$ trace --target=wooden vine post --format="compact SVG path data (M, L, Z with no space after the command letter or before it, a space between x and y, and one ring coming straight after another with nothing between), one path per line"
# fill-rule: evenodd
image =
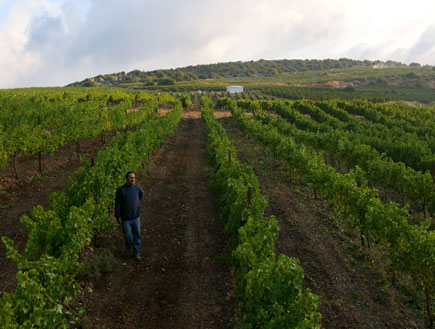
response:
M15 178L18 180L19 179L19 175L17 165L18 167L18 163L17 156L18 158L18 153L16 150L14 153L14 168Z
M105 144L105 129L103 129L101 135L101 141L103 147ZM99 119L101 123L101 111L99 111Z
M81 158L80 157L81 148L80 146L80 142L81 141L77 140L76 145L77 159Z
M126 119L127 125L126 123L125 132L124 131L125 135L128 131L128 123L127 119ZM128 111L126 108L125 113L125 114L127 118L128 112Z
M247 194L248 201L248 205L251 206L252 204L252 188L250 187L248 187L248 196Z
M38 154L38 164L39 166L38 167L40 175L42 172L42 154L41 149L40 147ZM40 115L38 115L38 126L40 126L41 122Z
M426 304L429 321L429 328L433 329L433 327L434 321L431 313L431 309L430 305L431 303L430 299L429 290L426 286L425 288Z

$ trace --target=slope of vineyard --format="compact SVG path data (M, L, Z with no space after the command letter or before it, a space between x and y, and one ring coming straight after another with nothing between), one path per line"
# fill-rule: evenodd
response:
M28 237L28 233L19 220L20 216L24 214L28 214L31 209L37 205L42 205L45 209L49 204L49 195L53 192L61 191L67 183L68 177L72 175L79 169L82 164L78 158L76 153L71 154L72 146L76 149L74 145L69 145L60 149L55 154L42 157L43 170L42 174L38 172L38 158L30 156L20 159L20 171L22 176L19 180L15 180L12 165L0 172L0 184L1 188L0 193L0 236L7 236L14 240L17 246L20 251L24 250L26 242ZM9 292L15 290L17 282L15 277L17 273L17 268L7 257L5 246L2 242L0 245L0 291L5 292ZM98 151L104 148L99 137L88 140L81 140L81 156L88 159L97 158ZM108 143L114 135L115 132L109 132L106 137Z
M334 218L334 214L325 202L315 199L309 188L295 176L291 177L286 170L285 163L268 155L259 143L239 130L235 121L230 116L220 120L236 147L240 159L252 166L259 179L261 191L268 198L268 205L265 210L265 216L276 216L281 231L276 245L278 252L299 259L305 275L303 286L309 288L321 298L319 311L322 315L321 328L408 328L415 325L415 328L424 328L424 317L409 305L409 297L403 295L391 287L385 278L383 266L372 264L372 255L366 255L360 247L358 236L338 225ZM216 110L220 115L229 114L223 110Z
M69 93L57 91L46 90L38 92L31 90L26 90L18 92L10 91L0 91L0 153L0 170L7 165L7 158L13 154L15 175L19 179L19 173L16 165L17 157L25 155L35 155L52 154L60 147L67 143L76 142L78 152L80 148L80 140L101 135L103 140L106 131L124 128L129 125L139 124L144 118L144 111L130 111L131 107L149 102L149 97L143 93L130 94L117 92L111 93L100 91L86 91L82 89L77 91L73 90Z
M113 202L113 186L119 185L127 169L134 170L139 168L146 154L158 147L163 139L175 129L181 115L182 107L178 101L167 99L175 105L175 110L163 118L159 118L153 113L158 99L149 98L149 102L143 110L147 117L134 133L128 133L111 143L110 147L99 153L96 165L87 163L75 174L74 180L70 180L68 187L64 192L53 195L49 209L45 210L40 206L32 210L32 218L25 216L21 220L30 232L26 250L20 254L12 240L6 237L2 238L8 250L8 256L17 264L19 271L17 275L18 285L14 292L4 294L0 302L2 327L8 328L41 326L52 327L66 326L68 316L72 316L67 305L78 292L78 285L73 281L81 267L78 262L79 254L85 246L89 244L94 234L109 227L107 209Z
M211 190L220 196L221 216L226 233L229 235L232 248L232 261L235 268L235 289L234 294L238 302L239 324L241 328L259 327L264 328L310 328L314 327L320 322L321 316L317 311L319 300L317 296L302 288L303 270L299 265L299 260L282 254L275 256L275 244L278 237L279 228L275 217L264 218L264 209L267 204L266 199L261 195L258 180L251 167L238 161L234 147L220 124L215 118L212 108L212 101L208 98L204 98L201 104L203 117L205 121L208 137L208 145L211 162L215 171L210 184Z
M329 159L330 164L338 170L347 168L347 171L358 166L364 173L371 187L375 186L382 189L393 188L400 197L404 207L406 199L425 213L434 211L435 199L435 191L433 187L433 174L430 170L422 171L416 170L403 163L395 161L364 142L365 131L361 129L355 137L351 137L338 128L334 129L327 125L312 125L311 120L296 112L291 112L291 108L276 103L275 110L295 125L265 112L258 105L251 107L257 119L262 121L265 125L269 124L277 128L280 133L290 136L300 143L324 153L325 159ZM415 157L415 167L432 168L434 155L428 151L427 157ZM414 145L409 138L407 146ZM300 120L292 120L298 115L300 116ZM396 146L400 141L395 141ZM271 104L263 104L267 107Z
M278 100L254 91L229 98L211 91L210 98L194 94L143 93L135 90L68 89L12 90L0 91L0 204L2 247L17 268L16 281L10 278L16 272L0 257L0 323L2 328L35 327L124 327L239 328L311 328L320 325L326 328L422 328L432 320L435 268L435 241L433 216L435 209L435 167L434 112L432 107L417 108L394 104L376 104L360 100ZM126 170L136 171L146 193L143 209L143 263L121 257L122 238L111 221L114 191L123 181ZM115 269L110 273L92 273L92 259L100 255L111 256ZM80 168L66 164L81 151L83 155ZM16 222L20 211L27 212L21 219L28 234ZM168 143L153 154L167 138L175 133ZM59 177L74 172L73 178ZM46 200L49 189L56 191ZM416 310L410 309L405 303L412 303ZM191 112L192 101L198 107Z
M236 318L234 309L232 269L223 259L228 243L217 216L218 209L211 194L207 192L211 168L207 163L207 157L204 152L206 137L204 124L200 117L200 111L187 109L174 136L169 138L162 147L152 154L144 172L138 176L138 183L144 188L145 196L141 209L142 235L142 262L138 264L132 259L122 258L123 240L119 231L110 234L105 245L97 243L98 249L108 244L116 259L117 265L113 273L106 275L95 281L83 280L83 293L79 300L86 308L85 321L90 327L127 328L178 328L183 329L202 328L233 329Z
M331 207L348 227L360 233L362 247L366 242L369 247L374 242L377 247L386 251L394 283L397 272L412 280L415 285L425 292L428 305L428 314L430 318L430 293L435 287L435 232L430 229L431 218L418 225L412 225L408 223L409 214L407 210L391 202L383 204L377 196L377 191L368 187L367 182L357 169L344 175L324 163L323 157L303 145L298 144L293 138L282 135L272 128L263 125L250 118L237 106L235 102L230 100L227 103L239 125L245 131L256 138L273 156L285 161L289 171L301 176L313 190L321 195L329 202Z

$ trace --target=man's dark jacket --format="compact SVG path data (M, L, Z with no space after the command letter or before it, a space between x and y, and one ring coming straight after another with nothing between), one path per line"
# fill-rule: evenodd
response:
M117 218L121 217L122 221L138 218L140 215L140 201L143 199L144 193L143 189L138 185L135 184L131 186L125 184L118 188L116 192L115 203L115 217Z

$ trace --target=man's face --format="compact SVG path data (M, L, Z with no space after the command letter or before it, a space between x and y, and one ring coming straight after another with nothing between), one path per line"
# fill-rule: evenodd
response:
M130 173L127 178L127 184L131 186L135 184L135 175L134 173Z

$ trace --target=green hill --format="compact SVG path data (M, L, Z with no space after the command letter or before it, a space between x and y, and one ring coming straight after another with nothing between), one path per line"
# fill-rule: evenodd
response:
M101 75L70 84L69 86L109 86L139 89L157 89L179 91L183 91L200 89L218 91L224 91L227 84L241 84L245 86L245 90L260 90L269 95L294 99L308 97L317 99L338 97L342 98L365 98L375 101L415 101L428 104L435 101L435 66L427 65L423 66L417 63L405 64L392 61L362 61L343 58L338 60L329 59L321 60L263 60L243 62L233 62L191 66L180 68L149 71L134 70L127 73L123 72Z

